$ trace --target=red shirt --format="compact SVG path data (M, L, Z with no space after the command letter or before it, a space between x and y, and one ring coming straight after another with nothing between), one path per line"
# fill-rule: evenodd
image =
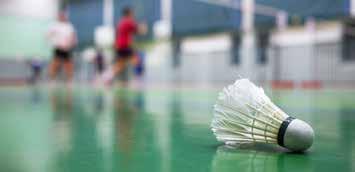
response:
M117 49L128 48L132 45L133 39L133 35L136 33L137 29L137 25L135 21L132 17L123 17L117 25L116 29L116 33L115 48Z

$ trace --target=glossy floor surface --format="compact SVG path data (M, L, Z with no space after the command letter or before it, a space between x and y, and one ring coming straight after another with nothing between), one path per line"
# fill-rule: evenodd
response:
M315 128L315 141L313 146L306 154L292 154L276 146L258 145L237 149L224 146L216 141L209 127L212 115L212 107L219 89L175 88L150 88L128 89L118 88L107 91L85 87L78 86L71 88L59 87L50 89L44 86L33 87L0 88L0 171L9 172L114 172L118 171L127 172L140 172L144 171L157 172L196 172L261 171L265 172L286 171L355 171L355 103L355 91L347 90L320 90L316 91L294 90L289 91L271 90L266 91L276 104L290 114L308 122Z

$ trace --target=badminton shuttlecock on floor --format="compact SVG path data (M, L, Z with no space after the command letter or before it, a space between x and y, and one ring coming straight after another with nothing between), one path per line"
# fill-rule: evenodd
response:
M230 145L236 144L257 143L268 143L277 144L286 148L292 151L305 151L312 145L314 136L313 130L306 122L289 116L275 105L265 94L263 89L256 86L247 79L241 79L223 89L223 91L219 93L218 99L214 107L214 117L211 124L212 130L218 140Z

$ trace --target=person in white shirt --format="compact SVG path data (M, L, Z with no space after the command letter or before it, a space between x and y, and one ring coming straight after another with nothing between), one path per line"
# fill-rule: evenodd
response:
M60 12L58 16L58 21L51 26L48 33L47 37L54 49L53 54L53 58L49 66L49 75L50 79L54 79L57 75L60 68L63 67L66 77L67 81L71 81L73 76L74 65L72 59L72 51L77 44L77 39L76 32L72 24L68 20L67 16L65 12Z

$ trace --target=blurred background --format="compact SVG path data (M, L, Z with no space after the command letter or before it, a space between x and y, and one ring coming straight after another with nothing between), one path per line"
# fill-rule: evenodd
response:
M75 71L75 82L87 83L92 80L94 66L90 57L95 54L95 47L103 47L105 63L110 64L114 55L113 50L114 28L119 20L122 9L127 5L134 9L137 21L144 22L148 25L148 34L136 37L138 50L144 57L144 79L151 83L171 83L171 81L182 81L186 83L205 84L212 84L230 82L239 77L247 77L257 82L270 83L277 87L310 87L314 88L332 86L343 86L350 87L355 86L354 80L355 64L353 22L352 16L355 12L353 3L349 0L325 1L310 1L244 0L124 0L34 0L30 2L22 0L1 0L0 5L1 38L0 43L0 83L24 83L30 76L31 67L27 62L32 59L41 60L45 69L52 57L52 48L45 36L51 23L55 22L59 11L65 10L77 33L78 43L74 51ZM46 69L41 72L41 80L48 80Z
M152 0L0 0L0 172L59 172L68 171L103 172L124 171L199 171L203 172L244 171L355 171L355 105L355 0ZM281 149L264 147L253 150L229 150L216 140L210 129L210 122L213 115L213 107L219 91L228 84L232 84L237 78L247 78L264 88L267 95L286 112L309 123L315 129L315 143L306 154L290 154ZM145 23L147 33L133 38L135 54L140 63L128 66L115 80L113 84L105 84L98 73L100 67L109 70L115 60L115 30L122 17L122 10L128 6L134 11L136 23ZM48 37L48 31L57 22L59 12L65 12L76 34L77 43L72 52L73 72L72 82L64 83L66 73L60 70L55 82L49 77L50 65L53 61L54 47Z

